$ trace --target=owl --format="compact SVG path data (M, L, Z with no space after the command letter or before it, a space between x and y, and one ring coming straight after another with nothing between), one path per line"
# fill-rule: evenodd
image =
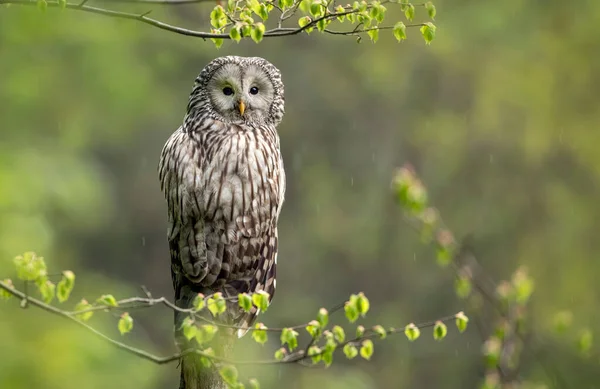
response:
M196 79L191 93L182 125L168 139L162 151L158 168L160 184L168 206L168 238L171 260L171 270L176 306L189 309L197 293L210 294L220 291L227 298L236 298L239 293L251 293L264 290L273 298L275 290L278 241L277 225L285 194L285 175L277 129L284 113L284 89L279 69L265 59L254 57L227 56L214 59L204 68ZM247 313L238 308L237 303L229 306L226 313L228 323L239 326L238 336L243 336L259 312L256 308ZM175 312L176 332L186 315Z

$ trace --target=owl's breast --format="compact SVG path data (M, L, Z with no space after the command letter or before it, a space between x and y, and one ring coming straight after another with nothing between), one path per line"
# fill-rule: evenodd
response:
M264 231L276 221L282 196L280 181L281 169L281 159L278 142L274 144L267 139L248 132L241 132L233 136L229 137L206 163L206 167L203 171L202 188L198 188L202 191L204 215L205 219L211 220L219 227L231 233L227 234L255 236L260 231Z

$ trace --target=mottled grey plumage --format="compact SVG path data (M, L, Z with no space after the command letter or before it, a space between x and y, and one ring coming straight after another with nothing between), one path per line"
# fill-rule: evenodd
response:
M207 295L220 290L226 296L235 296L239 293L263 290L273 297L275 290L277 247L277 223L285 193L285 177L276 127L282 119L284 112L284 90L279 70L266 60L256 57L227 56L215 59L206 66L197 78L191 94L183 124L168 140L162 151L159 166L159 178L168 206L168 238L171 254L171 265L176 304L181 307L188 307L199 291ZM234 307L228 310L229 322L246 328L253 323L258 312L245 313ZM183 317L176 314L175 325L179 326Z

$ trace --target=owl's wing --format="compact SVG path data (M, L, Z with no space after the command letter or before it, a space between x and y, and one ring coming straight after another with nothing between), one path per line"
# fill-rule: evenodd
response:
M196 192L187 188L195 188L195 181L199 178L202 161L202 149L180 127L167 141L162 151L158 167L161 189L165 196L168 208L168 239L170 248L172 276L176 302L181 296L182 285L186 282L185 278L201 280L207 274L207 267L206 244L204 236L204 221L200 215L200 203Z

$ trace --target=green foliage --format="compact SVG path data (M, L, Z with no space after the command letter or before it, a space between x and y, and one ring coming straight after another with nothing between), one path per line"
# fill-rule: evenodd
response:
M188 341L195 337L198 329L195 324L194 318L190 317L186 317L183 321L181 327L183 331L183 333L185 337Z
M365 359L366 360L370 360L371 356L372 356L374 351L374 347L373 342L369 339L365 339L361 344L360 353L361 357Z
M298 332L290 328L284 328L281 333L280 338L282 346L287 344L290 351L293 351L297 346L298 348Z
M212 341L218 331L218 327L215 325L209 324L205 324L198 327L195 333L195 338L198 344L204 345Z
M339 343L343 343L345 339L345 332L343 328L337 325L333 327L332 332L334 336L334 339Z
M245 293L243 293L238 295L238 303L241 308L246 312L250 312L252 308L253 304L252 297Z
M252 332L252 337L257 343L261 344L261 345L266 343L268 339L267 333L266 329L268 328L262 323L257 323L255 326L254 330Z
M109 307L118 307L118 303L114 296L110 294L106 294L99 297L96 301L97 304L103 305Z
M252 301L255 306L261 311L264 312L268 309L269 301L269 294L266 292L261 290L261 291L252 294Z
M348 343L343 348L344 353L348 359L352 359L356 357L358 354L358 350L354 344Z
M75 312L81 311L87 311L77 314L76 315L77 318L83 321L87 321L88 320L92 317L93 313L93 311L88 311L86 310L92 309L92 305L85 299L83 299L75 305Z
M5 290L0 288L0 299L8 299L13 296L9 292ZM14 286L11 280L12 279L4 279L2 282L11 288L14 288Z
M133 318L129 315L130 314L126 312L121 315L119 320L118 323L118 329L121 335L123 335L130 332L133 328Z
M216 292L208 298L207 303L207 307L213 316L218 316L222 314L226 311L227 307L226 302L221 292Z
M468 318L463 312L459 312L456 316L455 323L458 330L462 333L466 330L469 319Z
M412 323L411 323L405 327L405 331L404 332L409 341L414 341L418 339L420 335L420 331L418 327Z
M192 303L192 306L195 311L198 312L202 311L206 306L206 301L205 297L202 293L198 293L198 294L194 299Z
M446 337L447 333L447 326L441 321L436 321L436 322L433 329L433 335L434 339L440 341L444 339Z
M75 278L75 274L71 271L63 271L63 275L57 286L57 291L56 295L59 302L63 302L67 301L74 286Z

